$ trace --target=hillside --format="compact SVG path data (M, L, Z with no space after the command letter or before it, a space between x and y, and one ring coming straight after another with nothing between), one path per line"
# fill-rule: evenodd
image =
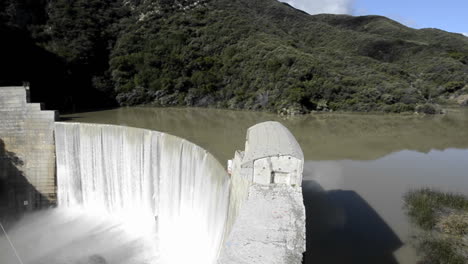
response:
M11 41L0 44L1 57L6 59L0 70L0 85L26 80L31 83L33 99L47 102L48 107L65 109L72 105L78 108L107 106L116 103L121 105L150 104L158 105L205 106L239 109L263 110L286 113L300 113L329 110L398 112L420 110L435 112L427 104L446 103L468 92L468 37L435 29L414 30L384 17L374 16L357 17L341 15L310 15L275 0L145 0L78 0L8 1L0 5L0 31Z

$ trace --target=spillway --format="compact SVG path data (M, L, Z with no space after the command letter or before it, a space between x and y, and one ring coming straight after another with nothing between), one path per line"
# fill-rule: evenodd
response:
M157 229L158 239L155 243L160 256L156 263L169 264L187 263L206 264L216 263L227 228L226 224L228 215L230 179L224 169L214 157L202 148L181 138L155 131L118 126L89 124L65 123L55 123L55 133L57 164L58 207L65 208L77 208L98 214L105 214L125 220L137 229L152 226Z
M3 122L0 123L0 185L7 185L8 194L1 195L0 210L30 211L34 209L45 209L37 214L26 213L21 221L6 227L13 242L10 246L0 233L0 262L14 263L21 256L26 264L58 263L155 264L195 263L200 264L300 263L305 249L305 215L301 187L303 160L302 150L286 127L274 122L265 122L248 128L244 151L236 151L229 167L230 176L214 157L201 148L183 139L155 131L112 125L55 122L56 112L42 111L40 104L30 104L27 99L28 89L24 87L0 87L0 109ZM50 208L57 203L59 208Z

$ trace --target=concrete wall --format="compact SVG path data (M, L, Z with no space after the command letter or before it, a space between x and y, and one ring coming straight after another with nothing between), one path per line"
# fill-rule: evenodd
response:
M294 185L301 186L302 175L303 167L303 160L298 159L288 155L283 156L279 156L267 157L259 159L254 161L253 172L253 179L254 183L266 185L270 185L272 183L277 184L281 184Z
M28 90L24 87L0 87L0 204L0 208L8 208L16 210L26 210L36 208L55 201L56 197L55 164L55 152L53 130L56 113L52 111L41 111L41 104L28 103Z
M305 211L303 203L302 191L300 187L294 187L287 185L273 185L267 186L254 184L248 187L248 197L242 204L233 226L227 238L224 243L218 262L220 264L250 264L254 263L275 264L300 264L302 261L303 252L305 252Z
M237 151L231 165L231 185L230 208L228 220L228 230L218 262L220 264L249 264L254 263L277 264L299 264L302 260L302 255L305 250L305 210L303 201L301 184L303 167L303 155L292 156L271 150L279 149L276 144L277 140L255 140L256 148L259 159L246 158L247 153L253 149L247 136L246 151ZM261 129L257 138L273 138L285 135L295 148L293 152L302 154L302 151L294 138L287 129L278 123L268 122L264 124L259 124L249 129L248 135L257 133L256 129ZM278 127L282 129L282 133L276 133ZM267 152L268 156L262 155ZM263 129L267 127L273 129ZM253 163L252 167L248 166Z

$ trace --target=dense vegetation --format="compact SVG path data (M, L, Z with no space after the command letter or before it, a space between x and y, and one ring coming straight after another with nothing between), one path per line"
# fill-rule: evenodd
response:
M309 15L275 0L25 0L5 0L0 5L0 32L8 41L0 43L1 58L6 58L0 70L0 85L29 80L34 100L48 102L48 108L97 106L141 104L203 106L264 110L286 113L335 110L400 112L409 111L436 113L440 110L433 105L468 93L468 39L460 34L454 34L434 29L414 30L384 17L373 16L357 17L338 15Z
M449 194L427 189L412 191L406 194L404 198L406 205L405 207L410 218L423 231L416 235L416 245L422 255L421 264L463 264L468 262L468 197L455 194Z

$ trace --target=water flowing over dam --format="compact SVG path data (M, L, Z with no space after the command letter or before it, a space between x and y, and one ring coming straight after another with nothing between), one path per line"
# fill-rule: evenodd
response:
M87 211L117 216L131 223L136 227L154 226L157 230L159 241L155 241L160 253L159 263L196 263L205 264L216 263L227 228L226 224L228 216L230 179L224 169L214 157L203 149L183 139L155 131L117 126L67 123L56 123L55 134L56 141L57 163L58 206L68 208L81 208Z
M0 221L7 224L0 237L0 263L51 264L67 263L74 264L186 264L248 264L252 263L287 264L301 263L305 245L305 213L301 186L304 157L299 145L288 129L278 122L264 122L248 128L244 151L235 151L233 160L228 160L228 171L207 151L184 139L156 131L114 125L55 122L56 112L42 111L40 104L30 104L27 98L27 87L5 87L0 90L0 111L4 122L0 122L0 209Z

